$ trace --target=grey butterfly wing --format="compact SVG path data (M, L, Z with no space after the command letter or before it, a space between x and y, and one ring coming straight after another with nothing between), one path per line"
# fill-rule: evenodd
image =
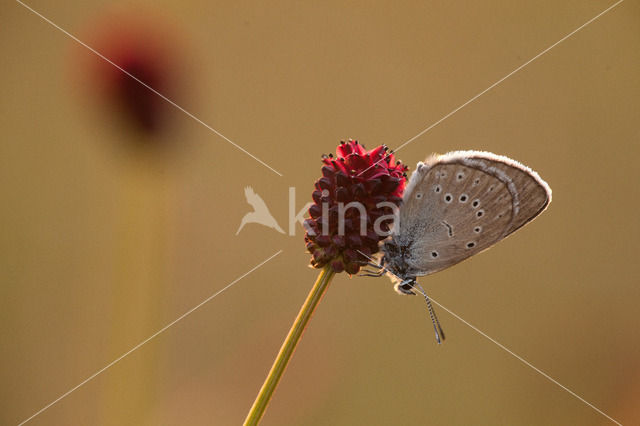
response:
M493 245L539 215L551 201L551 189L535 172L523 165L506 157L485 152L471 151L458 151L439 156L432 156L418 166L411 178L404 195L399 219L392 236L397 246L406 247L404 259L412 275L419 276L439 271L455 264Z

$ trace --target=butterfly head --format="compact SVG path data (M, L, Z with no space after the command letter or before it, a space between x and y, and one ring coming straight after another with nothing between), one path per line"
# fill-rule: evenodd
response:
M416 285L416 281L415 276L406 280L398 281L400 280L395 279L394 290L398 293L402 295L417 295L414 291L414 286Z

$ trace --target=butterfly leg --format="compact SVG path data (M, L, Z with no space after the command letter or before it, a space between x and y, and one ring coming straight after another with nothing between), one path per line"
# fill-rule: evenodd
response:
M372 271L367 269L363 269L364 274L359 274L359 276L378 277L382 276L383 275L387 272L386 268L381 264L377 264L373 262L369 261L364 264L376 270Z
M360 253L364 256L371 260L363 264L375 269L375 271L364 269L363 270L364 273L358 274L360 276L375 277L379 277L383 275L387 272L386 268L383 266L384 258L382 259L380 264L374 263L372 258L361 252Z
M358 276L375 277L380 277L385 274L386 270L382 269L374 272L369 270L363 269L363 273L358 274Z

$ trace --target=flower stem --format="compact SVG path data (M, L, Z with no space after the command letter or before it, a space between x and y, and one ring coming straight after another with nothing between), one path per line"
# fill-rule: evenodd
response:
M315 283L296 318L290 330L256 399L244 423L245 426L253 426L258 424L263 415L265 410L300 339L316 307L326 291L335 273L330 266L326 266L320 273Z

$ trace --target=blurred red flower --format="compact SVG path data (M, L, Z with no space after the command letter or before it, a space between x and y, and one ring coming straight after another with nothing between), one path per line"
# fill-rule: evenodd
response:
M152 18L148 15L129 11L125 13L109 14L93 24L87 37L92 48L122 69L120 69L96 55L90 54L88 66L83 68L89 74L91 86L96 89L93 95L107 104L119 118L145 134L155 135L166 129L170 117L168 113L173 108L168 102L136 80L136 78L173 101L178 87L177 64L180 58L175 47L175 35L162 20Z

